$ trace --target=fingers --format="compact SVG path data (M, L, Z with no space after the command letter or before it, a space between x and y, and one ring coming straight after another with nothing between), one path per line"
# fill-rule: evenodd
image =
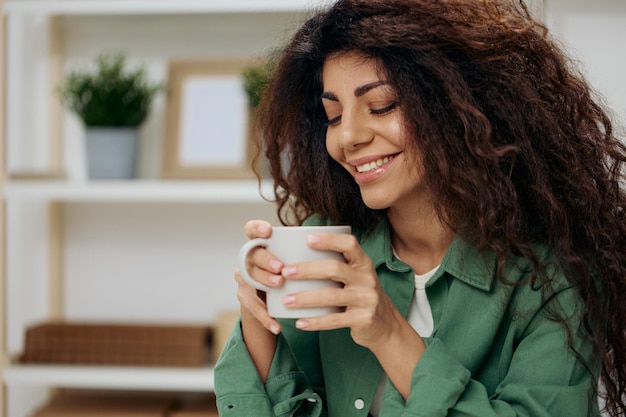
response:
M281 299L284 305L290 308L328 307L343 307L350 303L350 298L342 288L336 287L338 288L327 288L316 290L303 291L287 295Z
M286 266L281 270L282 276L286 279L330 279L345 284L353 281L353 276L359 273L344 262L329 259L320 261L302 262L295 264Z
M275 256L263 248L259 247L251 250L247 258L247 270L250 276L262 284L269 286L280 286L283 282L283 278L280 272L283 267L283 263ZM267 238L271 236L272 231L271 224L262 220L251 220L245 224L244 229L246 236L251 239L258 238Z
M321 233L308 236L307 241L310 247L319 250L326 250L341 253L346 262L328 259L330 260L310 262L302 262L284 267L281 272L286 279L313 279L320 278L331 279L344 284L357 283L370 287L375 286L377 281L375 270L370 258L363 251L355 237L349 234L333 234Z
M259 237L264 238L268 238L271 234L271 224L265 221L261 220L252 220L245 223L244 231L247 237L251 239Z
M320 233L307 236L307 244L312 248L320 250L329 250L341 253L344 257L349 265L354 268L367 267L371 264L371 260L362 250L355 236L348 234L340 234Z
M257 290L246 283L241 276L237 269L235 272L235 279L238 284L238 291L237 296L243 310L246 310L248 314L258 321L264 328L274 334L280 333L280 324L273 318L268 315L267 308L264 301L257 295Z
M348 234L316 234L308 237L307 241L310 247L320 250L328 250L341 253L346 261L332 260L299 263L285 266L281 272L287 280L312 279L328 279L345 284L340 288L328 288L320 290L304 291L290 294L283 298L283 303L292 308L323 307L343 307L343 312L323 316L296 320L296 327L302 330L327 330L348 327L358 335L374 331L378 332L384 320L379 319L388 315L384 293L381 287L372 261L363 251L355 237Z
M375 335L383 334L387 330L395 308L387 296L373 288L346 288L339 289L300 292L295 294L291 294L283 298L283 302L290 308L302 308L324 306L340 306L344 308L339 312L317 317L305 318L298 319L295 324L296 328L308 331L330 330L341 328L350 328L353 339L359 344L365 345L376 339Z

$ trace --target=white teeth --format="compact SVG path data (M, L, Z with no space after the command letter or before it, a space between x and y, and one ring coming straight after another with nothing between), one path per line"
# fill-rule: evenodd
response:
M366 172L367 172L383 165L389 162L393 157L388 157L388 156L356 167L357 171L361 173Z

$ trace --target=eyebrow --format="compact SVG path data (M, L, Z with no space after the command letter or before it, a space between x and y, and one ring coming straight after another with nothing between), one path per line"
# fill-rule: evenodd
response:
M378 80L370 83L368 83L362 86L357 87L354 92L355 97L360 97L362 96L371 90L380 86L387 84L387 82L382 80ZM338 99L333 92L324 92L321 94L321 98L326 99L333 101L338 101Z

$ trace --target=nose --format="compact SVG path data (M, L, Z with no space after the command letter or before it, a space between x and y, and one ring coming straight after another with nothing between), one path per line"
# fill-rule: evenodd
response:
M356 115L349 112L344 111L342 115L340 125L338 126L339 130L338 142L341 149L349 150L353 150L359 147L360 145L368 143L373 139L373 134L372 132L364 121Z

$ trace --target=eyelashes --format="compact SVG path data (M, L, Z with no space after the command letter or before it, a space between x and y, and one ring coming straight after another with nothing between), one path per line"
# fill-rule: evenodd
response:
M376 115L381 115L389 112L396 108L398 103L396 102L394 102L389 105L385 107L378 109L372 109L371 108L370 113Z
M398 104L397 102L393 102L390 104L382 108L372 109L369 110L370 114L375 115L383 115L390 112L396 108ZM325 128L335 124L341 120L341 115L338 116L328 120L324 124Z
M337 116L337 117L330 119L324 123L324 127L328 127L338 122L341 118L341 116Z

